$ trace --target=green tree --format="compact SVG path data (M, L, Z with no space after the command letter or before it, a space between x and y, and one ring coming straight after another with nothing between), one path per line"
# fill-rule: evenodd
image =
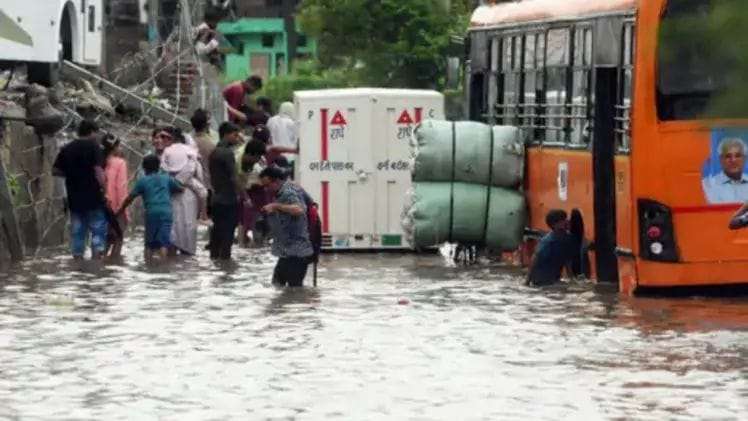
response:
M360 83L386 87L429 88L441 88L444 81L446 62L452 35L463 36L466 30L471 4L469 0L304 0L300 9L299 17L304 32L318 39L320 61L323 67L333 68L344 68L356 73Z
M678 0L669 2L664 14L659 36L657 77L660 112L679 118L748 118L748 41L743 34L748 20L748 13L745 8L744 0L723 0L715 1L693 0Z
M292 101L294 92L301 90L309 90L352 87L356 85L357 81L354 74L343 68L322 68L318 62L310 61L297 62L292 73L286 75L282 75L269 79L263 88L261 95L269 97L276 106L285 101Z

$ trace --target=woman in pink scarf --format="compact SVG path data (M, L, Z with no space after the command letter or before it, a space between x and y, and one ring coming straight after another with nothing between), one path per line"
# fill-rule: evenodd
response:
M120 140L108 135L103 141L104 151L106 159L105 166L105 176L106 180L105 191L105 195L108 207L114 212L120 209L128 194L128 170L126 161L122 157L122 152L120 146ZM123 242L123 236L110 234L108 240L108 245L109 257L116 258L121 257L121 253ZM119 226L119 230L114 229L110 229L110 233L115 232L124 234L129 221L129 215L125 211L116 221Z

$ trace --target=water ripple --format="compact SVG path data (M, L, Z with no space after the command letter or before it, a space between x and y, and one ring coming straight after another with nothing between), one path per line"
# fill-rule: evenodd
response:
M123 263L102 265L52 256L26 263L3 276L0 293L0 419L275 419L407 419L411 420L580 419L741 419L748 410L748 300L624 298L582 282L539 291L522 285L520 272L497 265L456 268L437 256L391 255L335 255L323 257L318 289L278 290L268 284L274 263L265 250L237 250L236 263L216 266L202 255L150 269L141 263L138 241L130 241ZM407 298L410 304L398 305L399 298Z

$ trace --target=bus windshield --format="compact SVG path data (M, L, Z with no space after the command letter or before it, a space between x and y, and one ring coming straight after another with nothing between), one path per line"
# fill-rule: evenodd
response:
M748 102L745 98L748 91L748 48L743 33L748 22L748 14L741 0L669 0L662 16L657 54L658 58L657 83L658 114L661 120L688 120L708 118L748 118Z

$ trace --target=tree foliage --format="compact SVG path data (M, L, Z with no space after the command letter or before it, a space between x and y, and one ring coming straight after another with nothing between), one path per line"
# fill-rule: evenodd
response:
M292 101L294 92L301 90L308 90L351 87L356 85L355 75L343 68L322 68L318 62L312 61L304 61L296 64L293 73L285 75L277 76L268 80L263 88L261 95L270 98L276 106L285 101Z
M446 60L452 36L465 34L471 1L464 0L304 0L301 6L299 17L304 32L317 39L319 47L319 60L324 67L345 68L356 73L358 80L362 83L376 86L418 88L440 88L445 74Z
M665 98L678 115L696 118L748 118L748 42L743 35L748 18L744 0L724 0L714 1L692 0L680 0L670 4L664 16L658 39L658 91L661 97Z

